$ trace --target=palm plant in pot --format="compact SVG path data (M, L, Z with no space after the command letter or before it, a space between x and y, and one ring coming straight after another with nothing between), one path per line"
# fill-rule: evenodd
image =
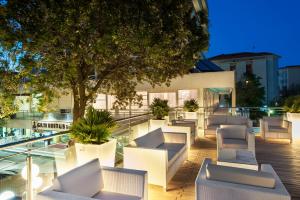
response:
M300 95L296 95L298 96L291 96L287 98L284 102L284 109L287 113L287 118L289 121L293 121L297 120L300 121Z
M71 138L75 140L75 144L77 159L77 164L82 164L90 160L95 158L99 158L101 165L108 166L114 166L115 162L116 146L116 139L113 139L110 137L113 130L116 126L114 119L108 111L100 111L96 110L92 107L88 107L87 111L84 117L79 119L75 122L73 124L70 129L71 133Z
M155 98L150 106L150 109L154 117L154 119L151 119L150 122L150 129L153 130L164 126L167 125L167 120L165 119L168 114L170 110L170 108L168 105L168 100L164 100L157 98Z
M197 114L198 108L199 110L199 105L197 101L195 99L192 99L184 101L184 104L183 109L185 112L185 119L198 119Z

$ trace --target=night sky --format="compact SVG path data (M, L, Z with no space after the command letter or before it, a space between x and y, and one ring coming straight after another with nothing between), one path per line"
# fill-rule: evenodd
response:
M209 57L224 53L232 53L246 51L263 52L268 51L280 55L281 57L279 65L281 67L289 65L300 65L300 0L208 0L210 24L210 47L205 56Z

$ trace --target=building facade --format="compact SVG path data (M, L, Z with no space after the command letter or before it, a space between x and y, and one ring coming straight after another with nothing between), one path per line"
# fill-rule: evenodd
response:
M281 68L278 69L279 75L279 87L280 91L285 91L298 88L300 87L300 65L295 65L297 66L288 66Z
M212 57L210 60L219 66L224 70L229 71L235 71L236 81L239 81L245 73L255 74L261 78L260 80L261 84L265 89L265 103L267 104L271 102L279 96L278 77L278 60L281 57L273 53L265 52L254 53L250 52L244 52L240 53L228 54L223 54Z

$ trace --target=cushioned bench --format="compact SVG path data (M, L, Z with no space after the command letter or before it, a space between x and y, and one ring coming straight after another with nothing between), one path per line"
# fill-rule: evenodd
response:
M124 152L124 167L131 169L137 169L144 170L148 172L148 179L149 183L162 186L167 190L167 184L175 174L178 169L185 160L187 160L188 155L187 138L187 133L180 133L162 132L161 127L141 137L137 138L129 145L123 148Z
M205 136L215 136L216 134L216 129L220 127L220 125L244 125L248 127L248 128L252 128L252 121L249 119L245 117L239 116L221 115L209 115L207 119L205 121L205 128L204 132Z

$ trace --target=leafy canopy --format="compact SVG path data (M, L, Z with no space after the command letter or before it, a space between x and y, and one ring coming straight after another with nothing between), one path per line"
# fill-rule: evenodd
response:
M264 87L261 86L260 80L261 78L253 74L249 74L245 73L241 79L241 80L237 82L236 87L236 92L237 96L236 101L237 101L237 105L241 107L248 107L263 106L265 94Z
M113 130L116 126L116 124L113 118L109 112L107 111L100 111L96 110L92 107L88 107L85 117L80 119L73 123L70 130L71 130L71 137L77 142L85 144L100 144L106 142L109 138Z
M166 116L167 116L170 110L170 107L168 105L168 100L164 100L157 98L155 98L150 106L150 109L155 118L155 119L160 120L161 120Z
M284 104L284 110L287 112L296 113L300 113L300 95L295 95L297 96L291 96L285 99Z
M184 101L184 104L183 109L186 111L191 112L195 112L199 109L199 105L197 101L195 99L192 99Z
M195 13L192 2L188 1L168 0L164 1L142 0L126 0L121 2L117 0L29 0L25 1L11 0L0 7L0 41L3 46L10 47L20 43L22 55L17 69L21 75L29 78L31 90L42 92L47 90L52 91L56 88L74 93L74 107L73 111L75 119L84 115L86 105L94 99L97 92L110 93L115 94L120 101L117 103L131 101L137 97L134 89L137 83L145 81L155 85L169 82L172 78L187 73L198 57L200 52L208 48L208 34L203 28L202 23L207 24L207 12Z

